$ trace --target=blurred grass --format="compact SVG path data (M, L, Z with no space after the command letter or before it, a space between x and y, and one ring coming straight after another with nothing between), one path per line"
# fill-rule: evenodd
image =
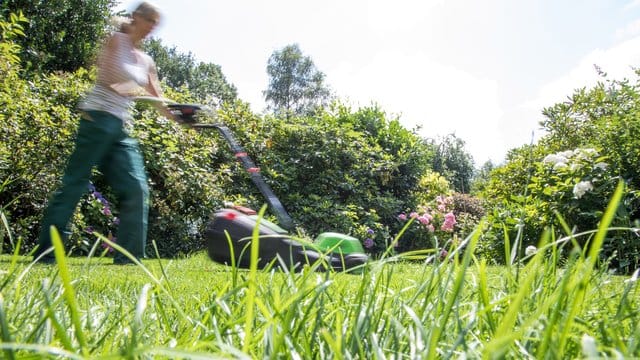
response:
M0 349L5 358L136 359L284 358L347 359L449 359L454 358L513 359L636 358L640 356L640 313L637 271L630 279L607 273L596 259L622 192L620 185L588 249L574 248L559 267L558 247L572 246L572 235L556 241L547 234L533 254L503 267L493 267L473 255L483 225L440 260L433 250L391 256L368 263L359 274L318 273L308 266L298 273L257 269L257 231L252 242L252 265L248 271L214 264L203 253L179 260L148 260L125 266L111 264L111 259L65 257L59 236L53 236L57 265L33 264L30 258L0 254Z
M66 268L74 290L82 341L72 318L65 287L57 265L31 265L31 258L0 255L0 277L6 285L1 290L3 350L6 358L207 358L459 358L573 358L582 356L583 336L597 343L599 354L638 356L638 295L636 281L598 271L590 275L588 288L575 279L581 267L549 268L544 255L521 268L520 281L515 281L513 268L489 266L468 256L467 268L461 258L434 264L412 261L376 261L361 275L306 272L291 274L278 271L254 273L254 314L248 317L247 300L251 271L234 269L213 263L202 253L188 258L173 260L143 260L143 267L111 265L110 259L66 258ZM573 304L572 289L585 289L578 309ZM563 327L572 308L575 312L568 329ZM247 320L251 323L251 337L245 334Z

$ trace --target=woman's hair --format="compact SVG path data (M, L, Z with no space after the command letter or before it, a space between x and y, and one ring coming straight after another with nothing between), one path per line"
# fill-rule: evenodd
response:
M136 8L133 12L132 15L137 15L148 18L154 16L161 14L159 8L149 2L145 1L142 1Z
M131 24L131 19L130 17L122 16L115 16L111 18L110 24L112 28L119 32L127 33Z
M112 17L110 22L111 28L116 31L124 33L128 33L129 30L132 23L132 19L133 15L138 15L142 17L149 18L160 14L159 8L152 4L146 1L144 1L137 6L131 15L120 16L116 16Z

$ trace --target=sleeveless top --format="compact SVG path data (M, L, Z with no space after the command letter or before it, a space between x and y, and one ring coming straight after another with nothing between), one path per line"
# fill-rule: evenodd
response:
M113 84L130 83L145 87L149 81L149 74L155 66L151 57L136 48L131 41L128 34L117 32L113 34L117 45L115 52L104 51L98 61L98 70L96 84L85 96L79 106L80 110L94 110L107 112L121 119L124 123L129 125L132 121L130 110L132 102L131 96L123 96L108 87Z

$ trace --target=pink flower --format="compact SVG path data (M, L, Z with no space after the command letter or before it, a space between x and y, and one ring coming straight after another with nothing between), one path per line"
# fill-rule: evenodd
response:
M445 222L452 222L454 224L456 223L456 219L454 214L452 213L454 212L450 212L446 214L445 215Z
M430 223L427 227L428 231L432 233L435 231L435 227L431 224Z
M430 219L429 219L423 215L424 216L421 216L417 218L420 223L424 225L428 225L430 221Z
M443 205L442 203L438 205L437 208L440 212L442 212L446 211L446 207L444 203Z
M418 217L419 216L417 212L411 212L409 216L414 219Z
M398 219L402 221L404 221L408 218L407 217L405 213L402 213L398 215Z
M441 229L442 231L451 232L453 231L453 228L454 224L446 222L444 222L441 227Z

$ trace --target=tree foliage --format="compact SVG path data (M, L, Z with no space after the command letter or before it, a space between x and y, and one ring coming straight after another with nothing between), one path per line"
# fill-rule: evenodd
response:
M438 172L444 176L451 184L455 191L462 193L470 193L471 183L474 173L474 165L472 157L465 149L465 142L454 134L450 134L442 138L432 142L436 149L432 165L434 171Z
M317 108L326 105L330 99L331 93L328 87L324 82L325 75L317 69L310 56L304 56L297 43L275 51L270 57L267 66L267 72L269 76L269 85L267 90L263 92L265 99L269 104L269 108L279 114L293 114L302 115L309 114Z
M113 0L2 0L0 4L0 15L5 17L9 14L21 11L29 21L24 27L24 32L26 36L16 39L16 43L21 46L23 50L20 54L23 69L30 73L37 73L58 71L67 72L72 72L80 68L89 66L92 62L97 50L100 46L107 30L112 8L117 2Z
M160 39L151 39L145 42L144 48L154 60L158 69L159 78L163 81L170 87L175 89L186 88L198 102L207 104L223 102L232 102L237 99L237 90L233 84L228 83L219 65L197 61L192 53L182 53L178 51L176 47L169 47L163 44Z
M497 167L492 161L488 160L479 168L475 170L474 175L472 179L471 186L471 193L476 194L480 193L486 189L486 187L490 180L492 171Z

